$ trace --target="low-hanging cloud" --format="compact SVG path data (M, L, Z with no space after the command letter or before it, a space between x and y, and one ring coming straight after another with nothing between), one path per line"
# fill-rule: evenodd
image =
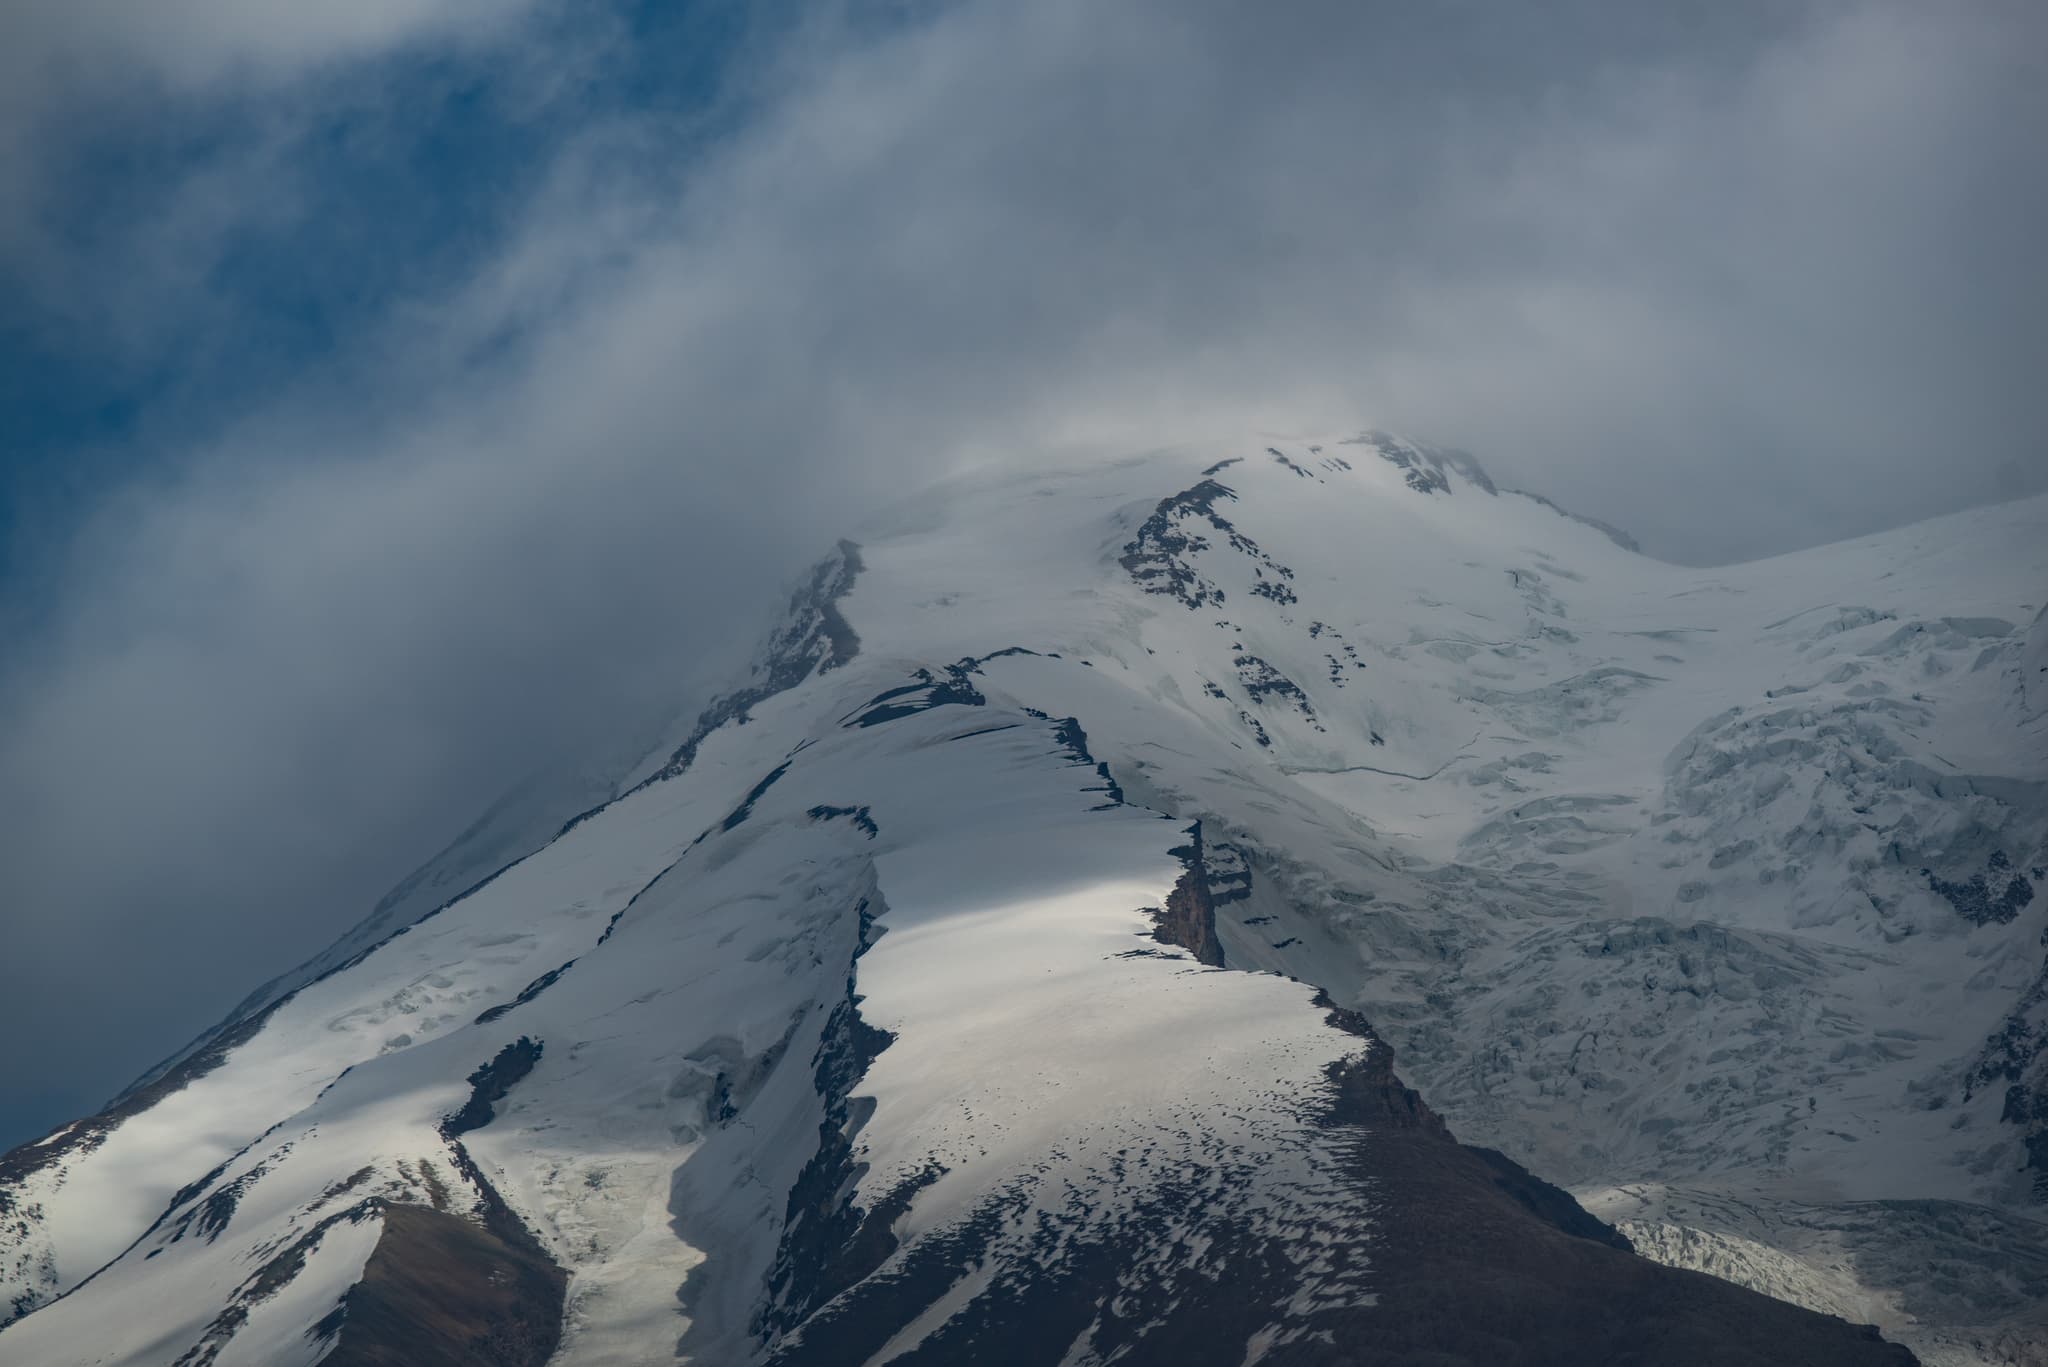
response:
M317 948L516 777L706 688L759 630L781 580L868 508L961 465L1141 446L1223 430L1383 424L1476 449L1501 475L1628 527L1666 556L1726 560L1854 533L2041 486L2045 182L2031 148L2048 106L2030 59L2048 30L2027 4L1650 7L1162 3L1040 3L946 5L911 18L803 13L735 56L726 101L708 118L555 101L547 172L464 268L369 318L326 363L180 424L177 460L119 488L14 597L19 641L0 678L0 900L11 912L0 994L7 1025L52 1042L6 1061L0 1091L86 1106L290 960ZM156 72L189 102L262 70L371 69L399 46L481 42L536 80L534 7L391 4L267 37L219 5L221 40ZM122 346L168 344L220 239L248 215L290 216L289 155L226 157L174 249L136 257L183 287L133 286L154 312L121 319ZM147 225L113 232L51 276L78 292L110 253L149 245Z

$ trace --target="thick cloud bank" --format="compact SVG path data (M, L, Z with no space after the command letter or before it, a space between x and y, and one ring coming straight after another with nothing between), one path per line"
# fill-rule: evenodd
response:
M15 1048L1 1067L0 1143L91 1105L274 970L321 945L519 775L683 699L742 651L782 578L873 504L960 465L1134 447L1220 430L1378 424L1477 449L1499 476L1630 528L1656 554L1705 562L1789 549L2043 486L2044 234L2042 11L2028 3L1637 6L975 3L710 20L655 56L646 13L510 3L271 6L192 0L112 22L103 6L10 7L0 77L0 290L18 302L16 344L152 381L60 526L20 524L0 686L0 901L8 915L0 1010ZM349 222L324 165L393 165L427 156L445 121L484 104L520 139L462 201L490 211L426 221L409 194ZM325 324L283 348L283 297L318 284ZM148 130L165 119L201 130L171 146ZM79 183L85 145L106 179Z

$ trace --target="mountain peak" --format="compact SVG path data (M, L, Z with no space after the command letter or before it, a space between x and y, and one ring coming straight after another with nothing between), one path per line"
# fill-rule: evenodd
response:
M2025 756L2048 561L2048 500L1753 566L1695 571L1636 556L1614 535L1497 488L1472 458L1373 432L1331 442L1221 443L1073 470L964 481L905 502L803 575L750 672L591 800L576 786L479 824L402 898L111 1109L0 1161L0 1266L13 1307L0 1349L25 1361L324 1362L456 1360L420 1316L510 1362L860 1363L1010 1358L1021 1362L1496 1361L1511 1341L1526 1361L1912 1362L1865 1321L1945 1362L2034 1334L2043 1277L2039 1018L2048 786ZM1934 1301L1915 1270L1932 1256L1982 1273Z

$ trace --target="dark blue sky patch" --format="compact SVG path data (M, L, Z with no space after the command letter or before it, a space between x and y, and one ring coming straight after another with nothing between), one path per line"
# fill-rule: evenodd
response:
M733 54L788 17L784 5L747 10L730 0L678 4L642 1L552 14L520 39L521 61L490 44L346 64L292 88L177 100L137 98L86 109L66 123L41 161L35 218L62 254L63 278L28 278L0 262L0 590L81 518L106 487L167 460L277 392L376 361L363 354L396 308L429 306L504 246L568 146L610 121L663 126L662 151L672 165L731 124L713 114ZM225 193L260 189L262 196L222 207L227 221L182 254L159 233L214 180Z

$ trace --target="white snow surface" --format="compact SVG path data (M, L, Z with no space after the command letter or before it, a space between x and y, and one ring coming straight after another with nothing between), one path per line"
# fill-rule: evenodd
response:
M1304 1103L1359 1046L1310 1003L1316 985L1368 1016L1452 1129L1572 1188L1652 1255L1884 1327L1935 1363L2021 1362L2047 1350L2048 1231L1998 1088L1969 1083L1988 1040L2042 970L2048 896L1975 922L1938 889L1990 871L1992 895L2048 862L2048 498L2018 502L1753 564L1699 571L1658 563L1463 464L1378 436L1232 443L939 488L855 534L862 568L839 606L860 650L711 730L681 773L650 755L646 782L374 949L359 936L226 1049L225 1062L0 1190L0 1272L0 1364L315 1362L325 1345L307 1333L360 1275L380 1230L379 1200L479 1205L440 1131L478 1068L518 1038L541 1041L541 1059L462 1143L571 1278L562 1363L748 1360L791 1189L820 1145L815 1062L852 984L862 1022L893 1036L854 1088L859 1193L906 1200L894 1229L905 1245L995 1207L1021 1236L1036 1210L1128 1199L1197 1158L1242 1178L1216 1190L1277 1230L1334 1218ZM1198 818L1218 873L1246 889L1217 905L1225 971L1148 938ZM883 1362L988 1291L988 1268L961 1278ZM282 1289L251 1291L255 1269L301 1239L311 1251ZM1303 1242L1303 1296L1356 1296ZM921 706L953 680L979 696L869 724L878 709Z

